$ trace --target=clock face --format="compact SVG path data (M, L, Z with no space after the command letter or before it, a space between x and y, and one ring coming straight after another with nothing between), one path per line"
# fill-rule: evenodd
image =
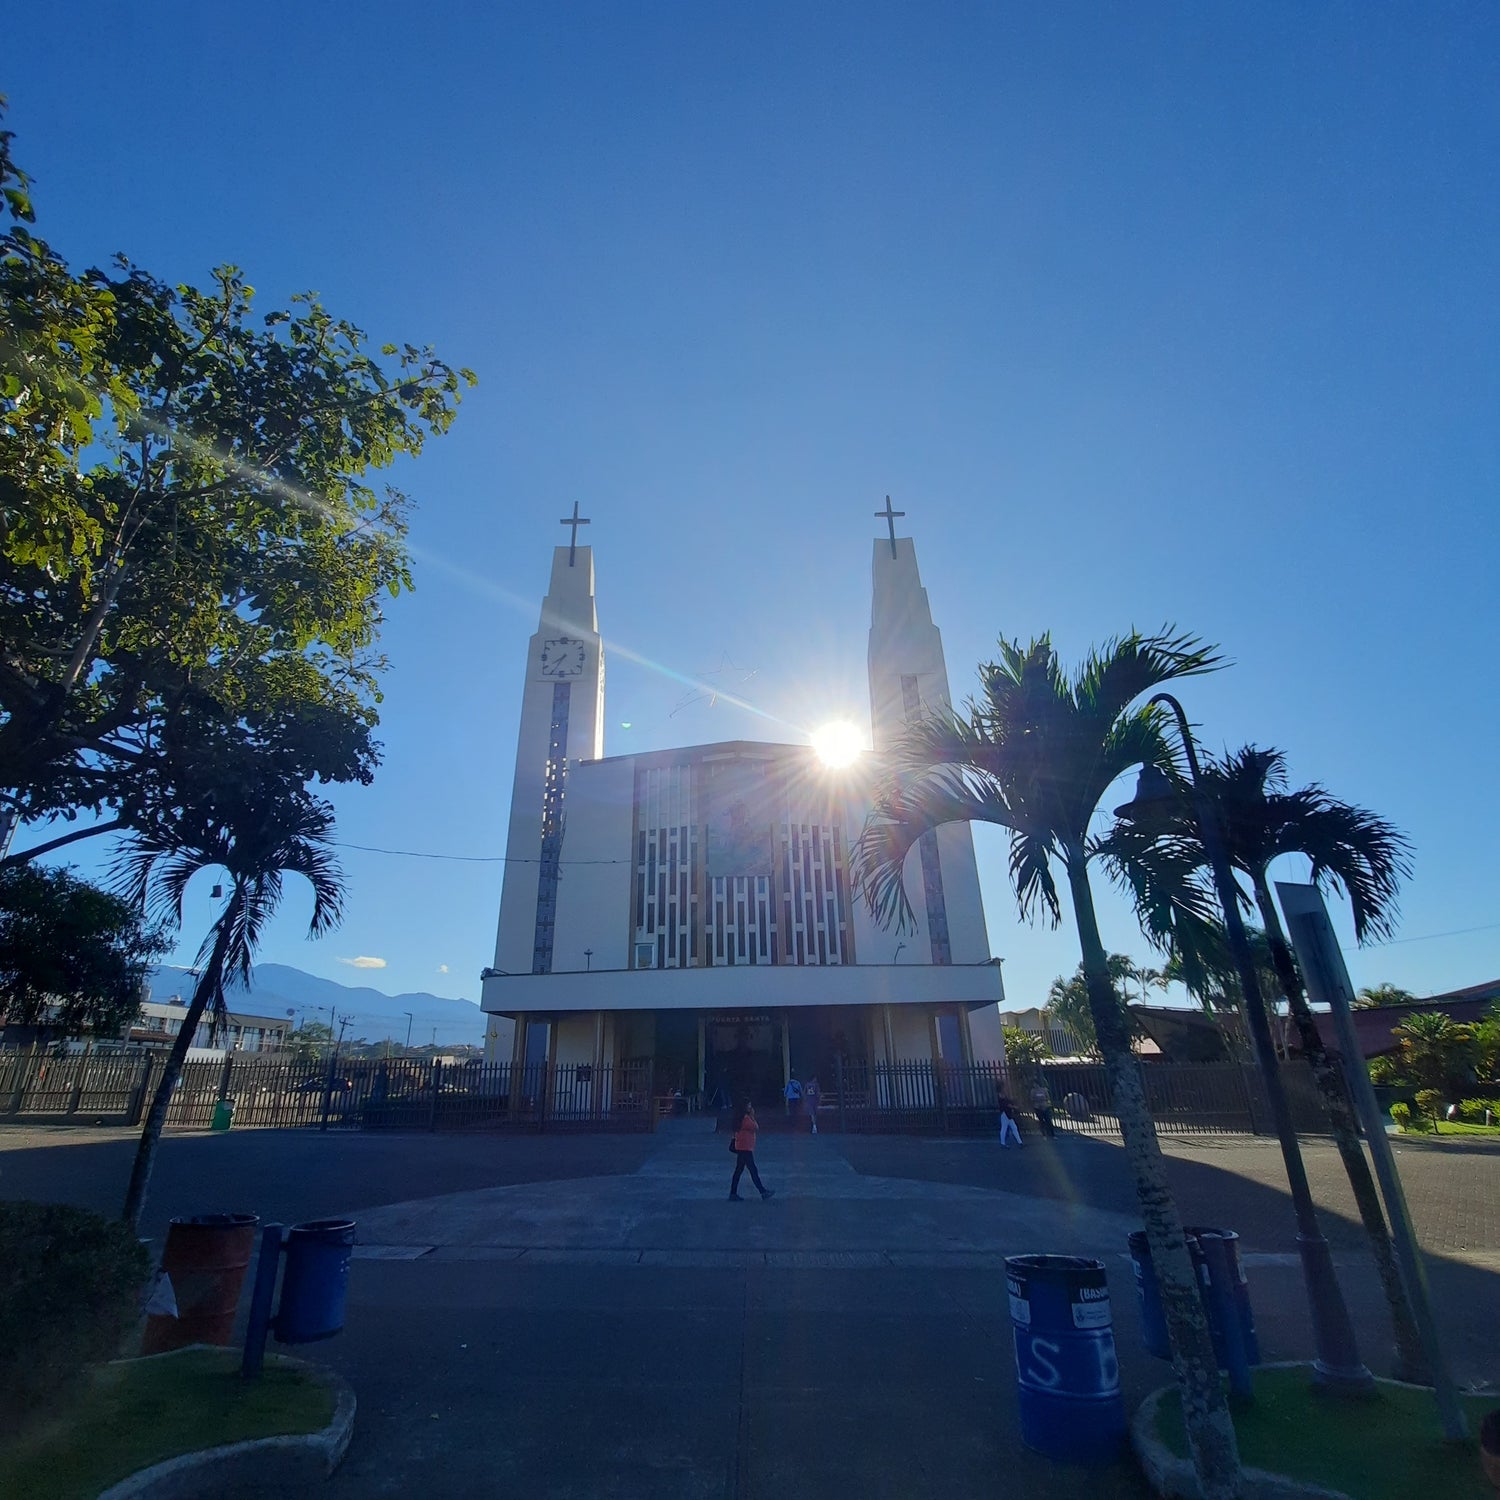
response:
M569 678L581 675L585 669L587 658L587 643L575 638L564 637L544 641L539 665L542 675L554 678Z

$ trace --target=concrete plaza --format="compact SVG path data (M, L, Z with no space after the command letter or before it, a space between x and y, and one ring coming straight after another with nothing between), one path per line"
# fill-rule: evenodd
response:
M1101 1256L1108 1264L1127 1400L1135 1400L1169 1373L1141 1351L1124 1235L1136 1222L1120 1145L1076 1136L1002 1152L995 1144L870 1137L765 1137L759 1160L774 1201L725 1202L730 1159L724 1140L693 1120L646 1137L512 1138L262 1131L168 1137L156 1172L146 1230L158 1235L170 1214L244 1208L285 1222L348 1212L360 1225L346 1332L309 1352L348 1375L361 1401L355 1441L327 1496L518 1494L559 1497L769 1497L801 1492L869 1496L1134 1496L1144 1492L1129 1467L1088 1475L1044 1462L1021 1447L1001 1259L1034 1249ZM1490 1147L1403 1142L1399 1163L1426 1246L1451 1359L1466 1385L1500 1378L1500 1153ZM1311 1353L1290 1209L1274 1143L1227 1136L1168 1143L1174 1188L1186 1217L1240 1230L1266 1357L1301 1357ZM0 1193L117 1208L133 1142L113 1131L0 1132ZM1369 1363L1389 1369L1389 1328L1336 1154L1321 1141L1306 1145L1308 1167Z

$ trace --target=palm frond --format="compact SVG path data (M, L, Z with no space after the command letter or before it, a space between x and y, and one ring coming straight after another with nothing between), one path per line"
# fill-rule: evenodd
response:
M1151 636L1136 632L1108 641L1088 654L1074 675L1071 693L1081 713L1102 727L1112 724L1138 699L1173 681L1214 671L1226 664L1216 647L1206 645L1197 637L1166 626Z
M1201 845L1196 839L1162 836L1128 824L1116 823L1109 833L1093 843L1091 852L1102 858L1114 883L1130 895L1143 933L1157 950L1174 958L1189 990L1201 995L1213 973L1209 962L1217 955L1222 930L1216 892L1204 867Z
M154 913L180 923L186 887L197 874L210 867L227 870L231 884L230 898L199 950L200 966L212 958L221 971L213 1000L216 1015L222 1020L224 983L232 981L248 984L255 955L266 927L283 899L286 873L303 875L313 887L314 902L309 935L320 936L337 923L342 914L342 871L328 845L334 828L331 808L301 788L272 780L227 785L189 808L165 811L153 826L131 837L114 866L114 880L121 893Z
M983 777L966 778L961 770L944 768L925 775L894 782L878 796L850 853L851 882L882 929L895 924L899 932L911 931L916 919L904 886L903 870L907 853L923 834L947 822L980 821L1012 826L1007 802L992 781Z
M1031 920L1039 903L1042 907L1050 924L1055 927L1060 922L1061 911L1057 888L1051 869L1050 857L1054 849L1054 842L1037 833L1015 830L1011 837L1009 869L1022 917Z
M1368 810L1336 800L1316 785L1268 799L1267 820L1272 831L1268 841L1270 854L1301 853L1311 861L1313 883L1348 894L1357 940L1362 944L1373 938L1388 938L1394 933L1399 913L1398 897L1401 883L1411 875L1411 843L1395 826Z
M887 775L919 774L941 767L968 766L984 774L992 770L996 748L976 722L948 710L941 710L919 716L905 726L900 737L880 754L882 766Z

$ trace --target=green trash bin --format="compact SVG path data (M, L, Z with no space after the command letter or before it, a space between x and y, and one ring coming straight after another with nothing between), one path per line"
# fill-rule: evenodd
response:
M226 1131L231 1128L235 1109L235 1102L233 1098L226 1097L216 1101L212 1113L210 1129L214 1131Z

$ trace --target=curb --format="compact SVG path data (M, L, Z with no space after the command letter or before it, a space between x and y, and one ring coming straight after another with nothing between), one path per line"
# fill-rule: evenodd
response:
M1157 1436L1157 1412L1161 1400L1178 1389L1175 1384L1161 1387L1145 1398L1132 1419L1130 1433L1132 1446L1152 1491L1168 1500L1200 1500L1201 1493L1191 1460L1176 1454ZM1241 1495L1244 1500L1358 1500L1344 1493L1261 1469L1243 1467ZM1283 1361L1256 1367L1276 1369L1312 1369L1306 1361ZM1376 1377L1380 1385L1399 1386L1403 1383Z
M269 1494L327 1479L342 1461L352 1437L356 1405L353 1389L335 1371L281 1355L280 1361L295 1366L332 1391L336 1402L330 1424L317 1432L253 1439L183 1454L142 1469L102 1491L97 1500L200 1500L203 1495ZM184 1350L176 1350L149 1358L167 1359ZM217 1346L191 1345L190 1350Z

